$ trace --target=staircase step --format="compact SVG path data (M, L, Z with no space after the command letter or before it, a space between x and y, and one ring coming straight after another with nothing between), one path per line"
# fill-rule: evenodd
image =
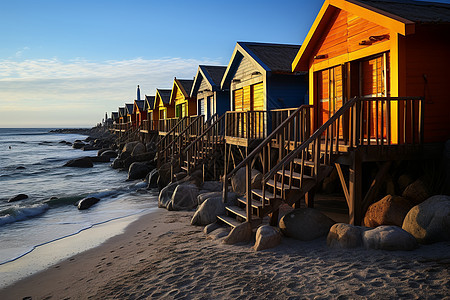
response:
M263 208L262 207L262 202L257 200L252 199L251 206L252 204L252 208L259 209ZM241 203L245 205L247 204L246 197L244 196L240 197L239 196L237 200Z
M183 166L180 166L181 169L187 172L188 170L187 166L181 165Z
M299 190L299 188L294 186L293 186L289 188L289 185L287 184L283 184L284 190ZM274 180L271 180L267 181L267 184L272 187L276 186L275 185L275 181ZM281 182L277 182L277 189L281 189Z
M242 223L233 218L225 215L219 215L221 216L217 216L217 219L230 226L233 228L234 228L241 224Z
M305 166L310 167L314 167L314 163L313 161L305 160L304 163ZM293 162L298 165L301 165L302 160L299 158L295 158Z
M230 212L246 220L247 219L247 215L246 210L237 206L226 206L225 209Z
M298 181L301 177L301 174L296 172L292 172L292 178L294 179L298 179ZM289 170L285 170L284 173L285 176L291 176L291 171ZM315 179L312 177L307 175L303 175L303 179ZM276 173L283 176L283 171L281 170L280 170Z
M269 201L275 199L275 195L273 193L266 191L265 192L265 199ZM256 195L262 199L263 195L263 191L260 189L252 189L252 193ZM277 195L277 198L279 199L282 197L279 195ZM262 207L262 203L260 206ZM252 205L253 207L253 202Z

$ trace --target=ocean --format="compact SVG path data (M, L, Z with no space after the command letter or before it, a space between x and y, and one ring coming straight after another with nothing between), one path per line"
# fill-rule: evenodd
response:
M85 151L74 149L62 141L73 143L76 140L84 140L86 136L75 134L50 133L51 128L12 129L0 128L0 274L4 277L2 270L9 265L30 255L39 247L92 230L102 224L144 214L156 209L157 205L157 190L146 190L146 183L142 181L126 181L127 173L112 169L109 163L95 163L92 169L62 167L68 160L84 156L96 156L98 151ZM100 202L86 210L78 210L74 204L81 199L90 196L100 198ZM8 203L8 199L19 194L27 194L29 199Z

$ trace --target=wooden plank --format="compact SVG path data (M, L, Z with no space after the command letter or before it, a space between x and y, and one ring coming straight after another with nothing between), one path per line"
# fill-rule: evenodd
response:
M377 196L380 189L384 180L383 180L386 176L389 170L392 163L392 161L387 161L383 163L378 172L363 200L361 205L363 214L367 211L368 207L374 202L376 196Z
M238 222L237 220L225 215L219 215L221 216L217 216L217 219L228 225L233 228L237 227L238 226L243 223Z
M336 169L339 176L340 181L343 189L346 201L348 206L350 207L350 197L347 185L347 183L344 177L341 167L341 165L337 163L335 163Z
M362 198L362 163L360 155L359 150L355 150L352 154L353 154L353 158L352 165L350 168L349 193L350 202L349 209L349 216L350 224L355 225L360 225L362 220L361 206Z
M226 206L225 209L230 212L246 220L246 210L241 208L237 206Z

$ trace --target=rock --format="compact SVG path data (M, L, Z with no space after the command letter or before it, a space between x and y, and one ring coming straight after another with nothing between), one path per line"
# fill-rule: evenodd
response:
M158 187L157 182L159 175L158 169L156 168L151 171L150 172L147 177L147 180L146 180L148 183L147 189L156 188Z
M227 228L223 227L220 227L210 233L208 236L208 239L217 240L228 236L230 232L231 231Z
M288 213L282 217L279 223L279 227L282 233L286 236L305 241L312 240L327 235L331 227L335 223L334 221L317 210L312 208L299 208L301 209L296 209Z
M157 183L158 183L158 187L160 190L164 188L166 186L172 181L171 174L171 163L167 162L167 163L162 164L159 169L159 177Z
M28 198L28 195L24 194L19 194L9 199L8 202L14 202L26 199Z
M16 170L22 170L27 169L23 166L20 166L16 167Z
M76 149L80 149L84 147L85 145L83 142L79 141L75 141L72 145L73 148Z
M100 155L100 156L105 157L111 158L115 158L117 157L117 153L113 150L105 150L107 151L103 151Z
M175 190L178 185L178 183L170 183L161 190L158 197L158 207L161 208L168 208L169 205L172 199L172 196Z
M193 184L187 182L178 185L175 189L172 196L171 200L167 207L168 210L172 210L179 211L195 209L197 206L198 187Z
M209 224L205 226L204 230L203 230L205 234L209 234L213 231L221 227L222 226L216 222Z
M411 234L421 243L425 244L443 241L450 241L450 196L444 195L435 195L420 204L415 206L409 211L404 220L402 227L403 229Z
M281 234L278 229L268 225L264 225L259 227L256 233L256 240L255 244L253 248L256 251L258 251L275 247L281 243Z
M330 194L336 191L339 186L339 181L338 174L336 170L337 169L333 169L329 176L325 177L322 183L322 192L326 194Z
M240 169L232 176L231 181L231 183L233 191L240 195L241 195L245 194L246 190L246 168L244 167ZM251 185L252 189L261 189L262 173L254 169L252 169L252 183Z
M193 172L184 179L185 182L188 182L194 184L198 187L200 188L202 186L203 182L203 174L201 170L196 170Z
M93 197L90 197L82 199L78 202L77 206L79 210L82 210L90 208L91 206L99 202L100 200L100 199Z
M92 157L88 157L93 163L97 162L98 163L103 163L110 162L110 158L106 156L94 156Z
M397 184L399 188L399 189L402 193L406 188L408 186L414 182L413 176L409 174L405 173L400 176L399 177L397 180Z
M83 158L79 158L68 161L64 166L65 167L70 167L85 168L89 168L93 167L93 164L91 160L87 157L81 157Z
M58 143L62 144L66 144L67 142L63 140Z
M86 145L80 149L84 150L82 151L88 151L99 150L99 147L98 147L91 145Z
M222 192L208 192L206 193L199 193L199 194L197 198L198 205L200 205L209 198L216 197L220 197L222 196Z
M141 154L146 153L146 149L145 145L139 142L135 145L131 154L131 156L136 156Z
M122 150L122 153L127 152L131 154L134 149L135 146L139 143L141 143L136 141L134 142L130 142L126 143Z
M359 247L363 245L362 236L363 232L370 228L365 228L344 223L336 223L331 227L327 237L327 245L331 248L338 248L342 249Z
M421 179L418 179L412 183L406 187L406 188L402 194L403 197L409 200L414 204L419 204L427 199L431 196L428 191L428 189L425 184Z
M223 183L219 181L206 181L202 183L201 189L210 191L211 192L221 192L223 189Z
M247 242L251 240L253 232L252 229L251 225L249 222L245 222L241 224L232 229L230 233L228 235L223 241L224 244L228 244L230 245L242 242Z
M370 205L366 213L364 218L363 225L369 227L376 227L382 225L393 225L401 227L403 223L405 217L408 212L413 206L410 202L402 197L398 196L387 195L382 199Z
M114 169L122 169L124 166L124 161L118 158L117 158L112 162L111 167Z
M101 156L101 154L111 149L109 148L101 148L99 151L98 149L97 156Z
M145 153L139 154L132 156L130 156L125 159L124 160L124 168L129 168L130 165L134 162L147 162L149 163L153 161L154 159L154 153L147 152Z
M128 179L126 180L131 180L142 179L146 177L152 169L151 168L151 167L144 163L140 162L135 162L130 165L128 173Z
M401 228L397 226L387 226L383 225L374 229L365 231L362 235L364 244L366 248L375 249L388 250L392 251L397 250L412 250L417 248L418 244L416 240L412 235Z
M182 180L186 178L187 174L186 172L179 172L175 174L174 175L173 181L176 182L182 181Z
M198 208L191 220L191 225L207 225L216 221L218 215L225 214L225 205L222 200L222 196L217 196L215 197L211 197L205 200Z

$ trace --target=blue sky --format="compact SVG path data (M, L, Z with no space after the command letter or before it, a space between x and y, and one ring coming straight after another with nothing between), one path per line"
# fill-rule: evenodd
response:
M301 44L321 7L323 0L301 0L209 1L95 0L57 0L13 0L0 2L0 26L1 30L0 63L0 127L89 127L100 121L106 112L114 111L126 102L132 102L135 97L137 83L141 86L141 94L154 95L156 88L171 88L174 76L181 78L193 78L199 64L227 65L237 41L251 41L277 43Z

